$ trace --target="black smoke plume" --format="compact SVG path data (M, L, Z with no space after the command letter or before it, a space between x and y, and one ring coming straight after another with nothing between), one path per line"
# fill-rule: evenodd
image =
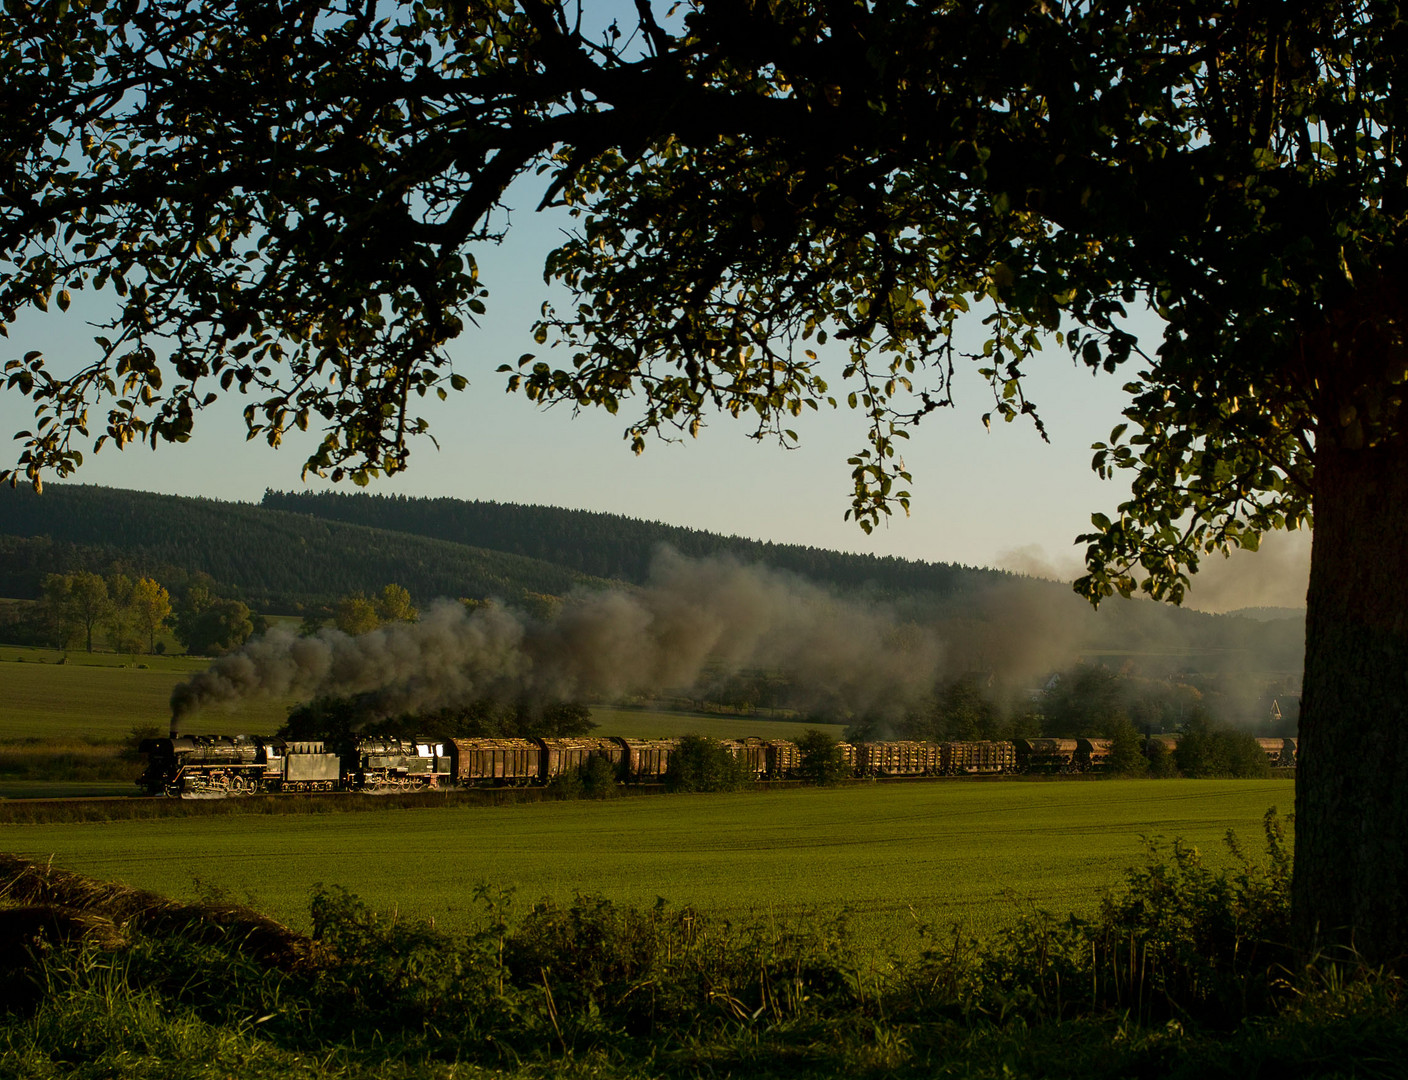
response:
M724 558L692 560L662 549L644 589L574 593L552 619L539 619L497 604L470 609L451 600L433 603L418 622L388 624L356 638L329 628L305 638L279 627L176 687L172 696L173 731L188 713L253 698L372 695L383 717L450 708L481 699L608 700L623 694L689 688L717 669L765 668L785 671L812 699L805 704L839 714L897 714L931 687L943 657L937 634L901 620L887 606L843 599L796 577Z

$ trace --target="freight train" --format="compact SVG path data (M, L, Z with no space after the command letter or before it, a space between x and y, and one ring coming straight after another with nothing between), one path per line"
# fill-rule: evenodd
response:
M594 757L606 761L619 783L662 784L678 739L643 740L614 737L554 738L460 738L443 741L360 736L339 746L316 740L291 741L251 736L173 736L144 740L139 748L149 764L136 783L146 794L180 796L344 791L377 792L458 787L546 784L585 767ZM1036 738L1005 741L936 742L906 741L839 743L836 750L852 776L880 778L1098 772L1108 767L1112 741L1107 739ZM745 762L746 771L756 780L784 780L798 775L802 757L794 741L750 739L720 741L720 745ZM1294 766L1296 739L1263 739L1262 746L1273 766Z

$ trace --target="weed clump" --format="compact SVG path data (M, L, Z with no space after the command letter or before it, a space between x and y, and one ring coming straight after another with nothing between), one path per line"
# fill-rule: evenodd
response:
M1231 833L1226 838L1236 866L1232 871L1211 869L1197 850L1179 841L1149 840L1147 862L1127 872L1123 888L1104 896L1096 916L1086 919L1034 910L1018 920L1009 933L962 951L952 944L925 952L920 969L943 972L955 1004L970 1012L1046 1021L1117 1012L1141 1024L1190 1021L1224 1028L1266 1011L1287 986L1294 963L1290 946L1290 855L1282 821L1273 808L1264 819L1267 856L1264 862L1251 857Z

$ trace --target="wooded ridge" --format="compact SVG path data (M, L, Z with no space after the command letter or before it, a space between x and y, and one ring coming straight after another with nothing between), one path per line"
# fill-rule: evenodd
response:
M237 597L263 613L291 614L328 606L352 592L377 593L388 581L404 585L417 605L442 597L481 599L494 596L511 604L617 583L642 584L648 577L650 561L663 544L694 558L725 556L789 571L822 587L884 599L915 622L949 624L975 656L1011 651L1002 623L1020 622L1029 640L1059 639L1062 652L1160 656L1191 668L1225 667L1229 660L1259 670L1298 672L1303 648L1303 626L1296 618L1262 622L1134 601L1110 602L1094 612L1062 583L949 564L930 564L754 541L601 513L442 498L267 493L260 505L56 483L37 496L28 489L0 488L0 596L37 599L45 573L106 570L116 562L178 590L191 575L209 574L221 594Z
M603 586L605 581L545 561L412 535L342 523L247 504L82 485L51 485L39 496L26 489L0 489L0 595L29 599L39 597L44 574L82 569L103 570L116 561L176 585L199 572L213 577L222 593L238 597L257 610L283 614L326 605L354 591L375 592L390 581L404 585L416 599L497 597L513 603L528 593L563 594L578 586Z
M600 577L645 584L657 549L663 544L690 558L727 555L746 563L760 563L843 589L860 589L888 596L907 596L918 592L944 594L1011 576L1001 571L832 551L809 546L767 542L591 511L446 498L426 498L338 492L279 492L267 490L260 505L266 508L444 540L531 557Z

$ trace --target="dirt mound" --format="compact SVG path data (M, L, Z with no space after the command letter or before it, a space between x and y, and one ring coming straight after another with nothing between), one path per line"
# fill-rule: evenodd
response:
M98 880L13 855L0 853L0 901L10 903L9 913L31 911L31 915L9 914L0 908L0 920L10 918L19 933L30 919L37 929L45 926L42 911L56 912L49 934L70 935L49 938L55 941L81 940L85 920L101 919L118 936L121 930L132 929L151 934L186 933L205 941L235 941L242 952L282 971L321 965L329 959L324 949L311 939L243 905L212 902L189 904L173 901L158 894ZM91 923L87 940L97 940L97 923ZM4 921L0 921L0 939L9 940Z
M25 963L29 951L47 944L69 944L90 943L106 950L115 950L126 946L127 940L112 920L100 914L52 904L31 904L0 909L0 968L17 966Z

